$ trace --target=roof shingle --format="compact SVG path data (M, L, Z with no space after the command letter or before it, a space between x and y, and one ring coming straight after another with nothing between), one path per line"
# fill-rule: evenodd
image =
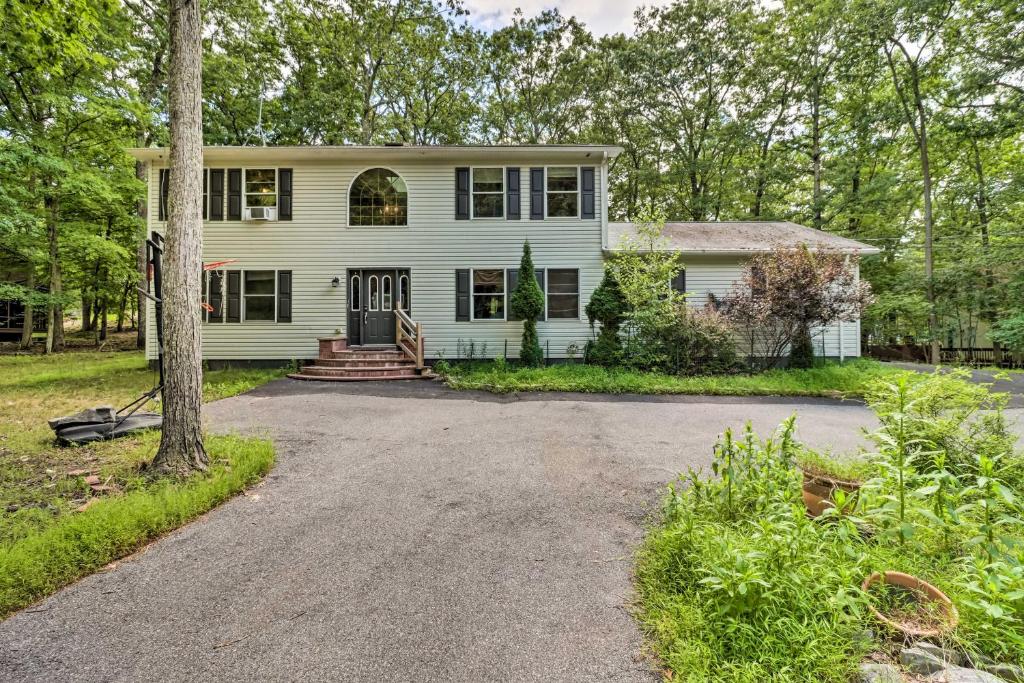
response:
M878 249L873 246L787 221L723 221L719 222L671 222L665 224L663 235L670 249L686 253L729 254L750 254L767 252L776 247L797 247L804 244L811 249L829 249L845 253L864 255L879 253ZM636 223L609 223L609 251L619 250L624 238L636 236Z

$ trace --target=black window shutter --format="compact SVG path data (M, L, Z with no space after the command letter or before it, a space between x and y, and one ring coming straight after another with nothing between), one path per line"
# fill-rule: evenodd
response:
M546 292L546 281L544 269L535 269L535 276L542 292L545 296L545 304L543 312L540 319L545 320L547 319Z
M223 322L224 318L223 311L223 286L224 272L215 270L209 272L209 297L207 302L211 306L213 310L209 312L208 318L209 322Z
M203 196L202 217L204 221L208 219L208 194L209 190L208 177L208 169L203 169Z
M518 321L523 319L513 314L511 305L512 295L518 285L518 269L506 269L506 289L508 302L507 311L507 321Z
M289 168L282 168L278 170L279 195L278 204L278 220L292 220L292 181L293 171Z
M201 302L207 304L209 303L208 282L208 276L207 271L201 269L201 283L202 289L201 298ZM201 312L201 320L206 322L208 313L205 307L201 306L200 310Z
M456 220L468 220L470 216L470 171L468 167L459 167L455 169L456 179L456 197L455 216Z
M686 293L686 270L682 268L676 276L674 276L671 282L672 290L678 293Z
M544 168L530 168L530 220L544 220Z
M227 216L228 220L241 220L242 208L241 195L242 177L242 173L241 169L228 169L227 173L228 181L228 209Z
M278 271L277 323L288 323L292 322L292 271Z
M595 218L595 167L583 167L581 170L581 219L591 219Z
M521 215L520 168L506 168L506 218L509 220L521 220Z
M519 321L523 319L513 315L511 311L511 296L518 284L518 269L507 269L507 294L509 298L509 304L507 321ZM535 269L535 277L542 292L545 293L545 273L544 269ZM542 314L540 320L546 320L546 310Z
M241 271L235 270L227 271L226 314L226 322L231 323L237 323L241 322Z
M210 191L209 196L209 220L214 221L220 221L224 220L224 169L210 169L209 174Z
M455 273L456 287L456 321L470 321L470 278L468 269L457 269Z
M161 221L166 221L168 216L168 195L169 169L159 169L159 202L158 219Z

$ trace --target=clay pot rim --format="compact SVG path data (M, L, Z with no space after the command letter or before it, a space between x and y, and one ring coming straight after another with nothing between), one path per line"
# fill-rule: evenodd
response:
M840 488L860 489L865 482L857 480L845 480L815 469L811 466L799 466L805 480L811 483L816 482L820 482L833 485Z
M892 620L882 613L869 602L868 607L877 619L896 630L912 636L921 637L939 637L954 629L958 625L959 619L958 610L949 597L930 583L912 575L896 571L887 571L883 572L874 572L864 579L861 588L867 594L871 586L881 581L891 585L901 586L923 594L927 600L938 603L945 608L946 616L945 625L938 629L921 629L909 627Z

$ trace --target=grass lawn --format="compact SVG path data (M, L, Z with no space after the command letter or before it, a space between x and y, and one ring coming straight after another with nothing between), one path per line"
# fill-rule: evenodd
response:
M742 395L768 395L849 397L861 395L866 384L874 378L898 372L896 368L872 360L861 359L841 364L835 363L808 370L774 370L758 374L715 375L682 377L657 373L641 372L575 364L564 364L538 368L501 368L491 363L478 363L470 365L454 365L446 380L451 387L458 389L478 389L501 393L520 391L563 391L597 393Z
M209 472L184 481L152 480L140 474L140 465L151 460L160 442L157 432L73 448L56 447L47 419L101 404L120 408L156 383L156 372L149 369L141 352L79 352L51 355L0 355L0 616L18 608L132 550L140 544L193 518L258 480L273 464L273 450L266 440L208 436L207 443L213 464ZM282 375L284 370L220 370L205 373L204 396L207 401L238 394ZM84 479L93 474L111 490L94 493ZM160 410L151 402L145 409Z

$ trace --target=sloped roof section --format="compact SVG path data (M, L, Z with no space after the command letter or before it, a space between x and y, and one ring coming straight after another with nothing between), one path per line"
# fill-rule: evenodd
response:
M685 253L706 254L751 254L767 252L776 247L795 248L805 244L809 249L828 249L845 253L861 255L877 254L879 250L873 246L787 221L724 221L720 222L671 222L665 224L663 234L670 249ZM608 250L613 251L620 249L624 239L636 237L637 232L635 223L609 223Z

